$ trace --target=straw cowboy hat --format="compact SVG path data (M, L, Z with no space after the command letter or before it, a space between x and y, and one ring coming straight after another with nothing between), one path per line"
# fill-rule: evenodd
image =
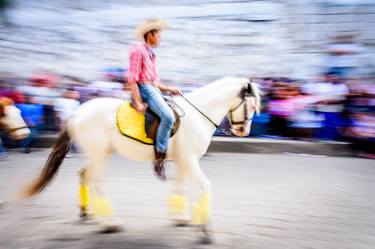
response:
M137 27L134 34L136 39L139 40L144 40L144 35L148 32L152 30L162 30L168 28L168 25L166 21L159 19L149 19L145 21Z

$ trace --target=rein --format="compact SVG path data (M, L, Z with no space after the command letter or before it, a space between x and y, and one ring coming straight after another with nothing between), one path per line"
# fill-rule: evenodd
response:
M206 115L193 104L182 94L181 93L182 98L188 103L202 115L209 121L217 128L220 126L218 125L213 121Z
M247 96L252 96L251 94L247 93L246 92L242 98L242 101L234 108L229 111L231 125L244 125L248 120L252 120L252 116L250 119L249 115L246 104L248 104L245 102ZM232 120L233 116L233 114L232 113L238 109L245 101L244 115L244 119L241 121L236 122ZM210 118L205 114L198 108L185 97L184 94L181 93L182 98L188 103L195 109L211 123L217 128L219 128L219 125L218 125Z

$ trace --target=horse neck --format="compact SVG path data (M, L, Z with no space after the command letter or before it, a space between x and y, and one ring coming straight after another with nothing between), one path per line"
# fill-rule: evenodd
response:
M197 108L218 125L224 119L225 115L229 112L231 107L232 107L241 101L239 94L244 85L237 82L232 84L228 84L227 82L217 82L216 84L214 83L211 84L199 89L188 96Z

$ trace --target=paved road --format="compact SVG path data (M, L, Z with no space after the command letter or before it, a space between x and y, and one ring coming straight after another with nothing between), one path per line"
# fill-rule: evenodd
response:
M215 232L215 245L197 245L197 235L193 228L176 228L171 226L166 214L166 204L171 182L161 183L153 177L149 165L141 163L134 163L115 156L104 176L103 187L112 199L119 215L123 218L126 228L124 232L113 234L100 234L96 225L80 224L77 219L77 181L76 172L83 163L82 157L67 158L57 178L46 192L31 201L6 203L0 210L0 249L101 248L233 248L253 249L294 248L337 248L344 249L375 248L375 190L374 186L375 168L374 161L354 158L312 157L303 157L288 155L226 154L208 154L200 163L212 182L214 199L213 224ZM19 184L34 175L47 155L46 150L27 155L13 152L9 160L0 162L0 196L7 200L19 188ZM172 169L168 172L173 175Z

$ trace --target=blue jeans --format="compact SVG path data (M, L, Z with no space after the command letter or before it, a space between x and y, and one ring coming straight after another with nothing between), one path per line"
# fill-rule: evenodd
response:
M341 113L331 112L317 112L324 116L323 126L319 129L318 134L319 139L335 140L339 138L340 135L338 131L338 128L342 127L343 122Z
M28 137L24 139L21 143L21 146L24 148L31 147L31 145L37 138L39 133L37 128L35 127L29 127L30 133Z
M2 142L0 137L0 156L2 156L6 154L5 148L3 147Z
M175 120L174 114L163 98L160 90L156 87L148 83L143 84L139 84L140 93L143 101L147 103L149 108L156 114L160 117L160 124L158 128L156 140L156 151L165 153L167 149L168 142Z

